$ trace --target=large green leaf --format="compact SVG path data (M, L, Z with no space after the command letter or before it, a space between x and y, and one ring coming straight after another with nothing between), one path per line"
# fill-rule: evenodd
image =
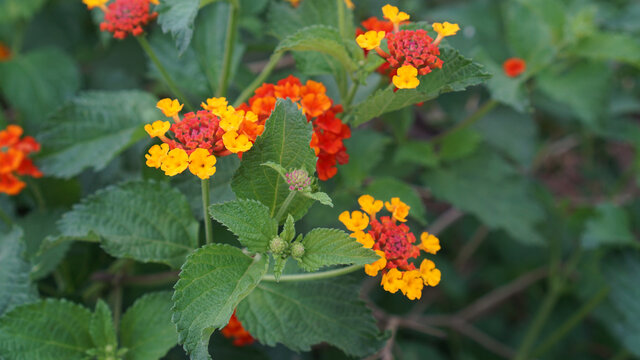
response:
M266 123L264 132L256 141L251 150L244 154L240 167L234 176L232 182L232 189L239 198L253 199L258 200L268 207L270 211L269 217L274 217L290 191L286 183L276 171L261 164L271 161L286 169L295 168L304 168L312 173L315 168L316 158L310 146L312 128L298 107L289 100L278 99L276 106ZM313 203L312 199L297 195L286 210L296 219L301 218Z
M476 85L489 78L489 74L478 64L460 55L456 50L448 49L443 49L440 57L444 64L442 69L436 69L424 76L420 76L420 85L415 89L402 89L395 92L392 86L376 92L366 100L356 105L353 111L354 115L353 124L355 126L388 112L396 110L413 104L430 100L445 92L461 91L470 86Z
M193 36L194 22L200 6L200 0L166 0L160 2L157 8L158 16L158 23L161 27L163 32L170 32L176 41L176 46L181 53L185 51L189 45Z
M300 282L262 283L238 306L237 316L247 330L262 343L271 346L281 343L296 351L308 351L312 345L325 342L338 347L348 354L361 358L373 353L384 344L370 311L358 297L358 286L346 278L341 280Z
M109 92L91 91L79 95L63 107L46 122L45 129L39 137L43 147L43 154L38 164L44 173L60 177L69 178L78 174L89 167L100 171L117 155L132 143L146 136L142 125L156 120L160 113L155 107L156 99L148 93L137 91L119 91Z
M268 208L257 200L252 200L239 199L232 201L209 206L209 215L224 225L237 236L240 243L251 251L261 253L266 253L270 240L277 236L278 222L270 217Z
M86 358L85 352L93 347L93 343L89 334L89 326L91 319L91 313L88 309L64 300L48 299L39 302L22 306L14 309L0 319L0 358L8 360L57 360L61 359L70 360L82 360Z
M639 245L634 236L631 232L630 227L629 218L625 210L617 205L609 203L605 203L597 206L595 216L587 221L581 241L586 248L593 248L604 245Z
M188 257L180 272L180 278L176 284L173 299L173 314L172 321L176 324L179 335L179 341L194 360L209 359L208 346L210 335L217 329L225 327L238 303L252 291L266 272L268 267L267 257L256 255L255 259L246 255L239 249L225 244L213 244L202 247Z
M137 299L133 305L123 315L120 327L120 336L121 346L127 349L125 356L125 360L156 360L163 357L169 350L177 344L178 339L175 326L171 321L171 292L158 292L147 294Z
M16 57L10 61L0 63L0 87L6 100L14 107L23 113L27 131L32 132L40 129L43 121L50 113L56 110L66 101L73 96L80 86L80 77L77 67L72 58L58 49L50 48L33 51Z
M25 303L29 303L38 300L38 295L36 289L31 283L29 274L31 269L31 265L23 257L26 247L22 239L23 233L19 227L15 226L8 233L0 236L0 315L14 307Z
M629 34L622 33L604 32L598 31L587 37L582 39L567 51L575 55L601 60L614 60L627 63L636 67L640 67L640 41L635 37Z
M145 262L161 262L177 268L183 263L185 258L198 244L198 224L194 218L184 196L164 183L148 182L131 182L103 189L88 197L63 216L59 223L61 234L66 237L96 241L100 239L104 250L116 257L126 257Z
M298 262L301 267L307 271L315 271L322 267L341 264L355 264L360 265L369 264L375 261L379 258L371 249L366 249L352 237L343 231L335 229L316 228L307 234L302 240L305 250L304 254Z

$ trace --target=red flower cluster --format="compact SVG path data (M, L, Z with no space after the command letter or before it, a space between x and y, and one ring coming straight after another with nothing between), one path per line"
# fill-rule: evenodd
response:
M441 68L443 64L442 60L437 57L440 53L438 46L433 43L433 39L429 36L425 30L419 29L414 31L404 30L396 32L387 33L386 37L390 55L386 60L392 68L398 68L404 65L411 65L417 69L420 75L426 75L434 68Z
M228 338L233 338L233 345L238 346L243 346L251 344L255 341L249 332L245 329L243 327L239 320L238 320L234 311L231 317L229 323L225 327L221 329L221 333Z
M389 216L383 216L378 219L372 216L370 223L371 230L367 233L372 236L375 242L373 248L375 250L380 250L384 252L387 263L384 270L388 270L394 268L398 268L401 270L415 270L415 265L407 260L420 256L420 248L414 244L416 240L414 235L406 224L397 222Z
M341 105L333 105L333 101L326 95L326 89L322 83L309 80L303 85L298 78L291 75L275 84L265 83L255 91L255 95L249 100L249 104L243 104L238 108L248 111L253 111L262 123L268 118L275 106L276 98L288 98L299 104L308 121L312 122L314 131L310 145L314 150L318 158L316 166L319 180L328 180L337 173L336 164L346 164L349 159L343 140L351 136L350 128L335 116L343 111Z
M201 110L196 113L190 112L185 114L180 122L172 123L170 130L174 133L176 140L170 139L166 142L172 149L179 148L185 150L189 155L198 148L203 148L207 150L212 154L216 156L225 156L232 153L224 147L222 136L226 132L219 126L220 118L209 111Z
M4 130L0 131L0 193L5 193L11 195L16 195L27 185L15 175L25 176L26 175L38 178L44 176L40 171L27 156L32 152L36 152L40 150L40 145L33 137L27 136L22 138L23 130L20 126L14 125L10 125Z
M151 0L116 0L109 4L105 13L104 20L100 25L101 31L110 31L116 39L124 39L129 34L136 36L143 34L143 27L156 18L158 14L150 11L150 4Z

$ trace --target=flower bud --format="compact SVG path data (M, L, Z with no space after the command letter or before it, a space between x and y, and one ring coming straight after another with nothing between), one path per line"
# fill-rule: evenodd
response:
M270 241L269 246L269 250L275 255L280 255L284 253L287 248L287 243L279 237L277 236Z
M305 252L305 250L304 245L298 242L296 242L291 245L291 255L294 259L299 260L301 259Z
M289 190L294 191L302 191L308 188L312 184L312 179L307 171L303 169L297 169L285 174L286 181L289 186Z

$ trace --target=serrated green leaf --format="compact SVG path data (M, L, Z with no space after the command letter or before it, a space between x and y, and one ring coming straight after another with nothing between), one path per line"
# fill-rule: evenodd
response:
M84 360L86 351L92 348L93 344L89 332L91 313L88 309L65 300L47 299L39 302L18 307L3 316L0 320L0 357L9 360L57 360L61 359L70 360Z
M281 343L295 351L308 351L312 345L324 342L336 346L348 354L362 358L377 351L384 343L370 311L358 297L358 286L352 281L340 278L340 281L324 281L268 283L263 282L238 306L237 316L247 330L262 343L271 346Z
M137 299L133 305L123 315L120 327L120 333L121 347L126 348L125 360L156 360L161 358L173 347L177 344L178 338L175 326L171 321L171 314L170 310L172 305L170 292L158 292L147 294Z
M273 274L276 281L278 283L283 272L287 262L288 258L284 258L280 256L275 256L274 259Z
M617 205L608 203L597 205L595 217L588 220L581 240L585 248L594 248L605 245L638 245L633 235L630 230L630 225L629 218L625 210Z
M333 203L330 197L326 193L322 192L308 192L304 191L298 193L301 195L317 201L324 205L328 206L333 207Z
M164 183L148 182L130 182L100 190L93 195L86 198L63 216L58 225L62 235L70 238L94 240L101 239L102 247L113 256L131 258L144 262L160 262L175 267L182 265L186 256L198 246L198 222L194 219L188 204L184 196Z
M335 229L330 229L318 228L309 232L302 240L305 250L304 254L298 262L301 267L307 271L315 271L322 267L327 266L343 264L354 264L358 265L369 264L380 258L370 249L366 249L352 237L343 231Z
M89 325L89 333L93 341L94 346L99 352L107 354L115 351L118 345L111 311L106 303L101 299L99 299L94 312L91 317Z
M175 291L173 296L172 321L177 327L179 335L179 341L193 360L210 359L208 348L209 338L213 331L226 325L238 303L252 291L266 272L268 267L267 257L258 255L254 259L246 255L239 249L225 244L210 244L199 249L188 257L180 272L180 278L174 287Z
M280 235L281 239L288 243L294 238L296 234L295 229L295 222L292 216L289 213L286 220L282 231Z
M270 217L268 208L257 200L252 200L238 199L233 201L211 205L209 208L209 214L216 220L225 226L233 233L237 236L240 243L251 251L259 253L265 253L268 248L270 240L277 236L278 224L275 220Z
M313 25L304 28L289 36L283 39L278 46L275 51L313 51L327 54L338 61L348 71L353 71L356 67L356 65L343 44L340 34L335 28L323 25Z
M73 99L46 121L44 130L38 137L44 148L37 164L44 173L65 178L70 178L89 168L100 171L117 155L132 143L144 137L143 125L157 119L159 112L155 107L156 99L148 93L133 90L112 92L96 91L85 92Z
M281 165L271 161L268 161L261 165L269 167L273 169L284 179L286 179L286 174L287 170L281 166Z
M80 75L73 59L58 49L49 48L30 52L16 57L10 61L0 63L0 86L4 96L11 105L23 113L27 132L33 132L40 129L43 120L51 113L59 108L66 101L73 96L80 86Z
M635 37L630 34L598 31L582 39L576 44L569 48L568 52L575 55L600 60L614 60L626 63L636 67L640 67L640 41Z
M160 2L156 9L158 13L158 23L161 27L164 33L170 32L175 39L176 45L180 53L184 52L188 47L193 35L194 27L194 22L200 6L200 0L167 0Z
M424 76L420 76L420 85L415 89L402 89L395 92L392 86L376 92L364 101L356 105L353 110L354 117L353 126L359 125L385 113L403 108L413 104L430 100L445 92L461 91L470 86L477 85L491 76L480 65L460 55L456 50L448 49L443 49L440 57L444 64L442 69L436 69Z
M273 218L288 195L290 191L285 181L274 171L261 165L269 161L275 162L284 168L296 168L315 169L316 157L313 151L309 146L311 139L312 128L298 107L289 100L278 99L275 108L266 123L264 132L256 141L251 150L244 154L240 167L234 176L232 182L232 189L239 198L253 199L258 200L268 207L270 211L269 216ZM286 210L296 219L300 219L312 204L313 200L297 195Z
M34 285L31 284L29 273L31 269L31 265L23 257L26 247L22 239L23 233L19 227L14 226L9 232L0 236L0 315L19 305L32 302L38 300L38 294ZM0 355L2 353L0 346Z
M419 193L410 185L400 180L389 177L384 177L382 178L377 178L368 185L364 192L364 193L372 196L377 199L384 201L389 201L393 197L399 197L401 201L410 206L409 216L418 222L423 225L427 223L426 218L426 211Z

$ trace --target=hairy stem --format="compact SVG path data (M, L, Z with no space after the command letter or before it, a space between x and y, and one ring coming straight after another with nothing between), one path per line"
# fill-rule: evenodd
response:
M241 93L238 97L233 105L235 107L239 106L247 100L255 90L257 88L262 84L271 73L282 57L285 52L278 51L280 52L275 52L270 56L269 61L259 74Z
M356 271L364 267L362 265L353 265L337 269L320 272L301 274L282 275L279 280L279 282L289 282L306 281L326 279L343 275ZM275 275L265 275L262 277L262 281L275 282L276 280Z
M212 225L210 217L208 213L208 209L210 202L210 196L209 179L201 179L202 194L202 198L203 212L205 228L205 243L208 244L213 243Z
M225 97L226 95L230 76L232 59L233 56L235 39L237 31L238 7L238 1L230 1L229 17L225 41L225 51L223 59L222 69L220 75L218 88L216 92L216 96L221 97Z
M285 199L277 213L275 218L279 223L285 214L287 212L286 211L297 192L295 191L290 191L288 195Z

